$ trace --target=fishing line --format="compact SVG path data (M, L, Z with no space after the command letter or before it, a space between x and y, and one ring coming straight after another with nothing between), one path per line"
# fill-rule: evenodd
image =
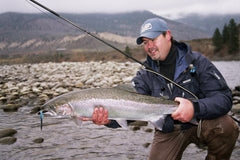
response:
M71 21L60 15L54 11L41 4L34 0L30 0L30 1L39 6L48 11L59 18L65 21L73 26L89 35L103 43L108 46L119 52L124 55L128 58L138 63L144 67L142 68L148 71L158 75L162 77L166 80L178 87L182 89L190 94L195 98L198 99L197 96L190 91L173 81L169 79L161 74L157 72L150 67L138 60L134 58L128 54L126 52L122 51L116 47L111 44L107 42L95 35L81 27Z

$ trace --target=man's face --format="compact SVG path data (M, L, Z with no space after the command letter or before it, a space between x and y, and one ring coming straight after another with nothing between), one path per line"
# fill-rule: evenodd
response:
M163 61L167 56L171 47L171 32L169 31L167 31L165 36L162 34L161 34L157 37L154 39L150 39L143 37L143 42L145 50L150 57L154 60L158 60Z

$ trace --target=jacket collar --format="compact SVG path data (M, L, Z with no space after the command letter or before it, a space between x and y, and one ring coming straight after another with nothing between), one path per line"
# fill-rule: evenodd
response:
M175 71L174 80L176 80L179 75L188 68L189 64L191 64L193 60L192 51L190 45L187 44L182 42L180 43L176 41L174 41L174 46L175 44L178 50L178 54L176 58L176 67ZM158 72L158 68L155 64L151 57L147 55L147 59L145 63L156 71Z

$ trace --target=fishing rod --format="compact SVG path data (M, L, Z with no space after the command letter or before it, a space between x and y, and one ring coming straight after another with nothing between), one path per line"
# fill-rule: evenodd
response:
M80 30L86 33L91 36L100 41L106 45L110 47L124 55L128 58L129 58L143 66L143 69L147 71L151 72L158 75L162 77L166 80L178 87L185 91L191 95L196 99L198 99L198 97L190 91L178 84L172 80L161 74L157 72L153 69L140 61L134 58L128 54L126 52L122 51L116 47L111 44L107 42L95 35L81 27L69 20L62 16L56 12L50 9L45 6L34 0L30 0L30 1L39 6L48 11L54 15L70 24Z

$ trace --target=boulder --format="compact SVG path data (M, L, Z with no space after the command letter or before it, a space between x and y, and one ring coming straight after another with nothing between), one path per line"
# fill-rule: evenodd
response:
M240 104L235 104L237 105L233 105L231 111L236 114L236 113L240 113Z
M32 141L35 143L41 143L45 140L44 139L40 137L35 139Z
M7 105L2 105L1 108L2 108L4 112L15 112L19 110L17 109L21 106L18 104L5 104Z
M10 129L8 128L6 129L0 129L0 138L1 138L14 135L14 134L18 132L14 129Z
M35 106L37 107L33 107L30 112L30 114L34 114L38 113L41 109L41 107L39 106Z
M240 91L240 86L236 86L235 89L235 90Z
M7 137L0 138L0 144L7 145L12 144L16 142L17 138L13 137L9 137L11 136Z

